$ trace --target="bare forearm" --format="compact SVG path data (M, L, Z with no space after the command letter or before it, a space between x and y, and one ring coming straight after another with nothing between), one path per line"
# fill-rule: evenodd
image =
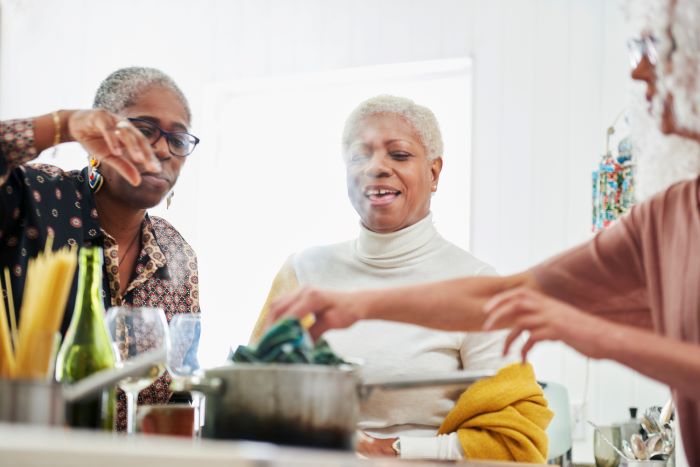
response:
M667 384L674 389L690 397L700 400L700 345L683 342L648 331L622 325L614 324L604 333L599 336L599 344L604 351L603 358L609 358L625 365L647 376Z
M53 114L47 114L34 118L35 148L40 152L53 146L56 138L56 124ZM75 111L69 110L61 110L56 112L59 118L59 123L58 127L60 134L59 140L61 143L74 141L68 130L68 122L69 116Z
M439 329L454 331L480 331L486 316L483 309L485 303L495 295L515 287L526 286L537 288L537 284L529 272L505 277L472 277L400 288L373 291L368 294L368 302L363 319L378 319L404 322Z

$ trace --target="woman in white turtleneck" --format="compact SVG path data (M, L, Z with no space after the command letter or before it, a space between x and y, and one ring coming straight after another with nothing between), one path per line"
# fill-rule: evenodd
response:
M359 238L339 244L310 248L289 258L277 275L253 335L253 341L260 336L271 301L283 294L305 285L344 290L379 288L442 280L472 275L495 275L493 268L441 237L434 226L430 206L432 194L436 192L441 171L443 146L438 124L432 112L408 99L391 96L379 96L361 103L348 117L343 136L343 148L349 197L361 220ZM501 333L475 333L445 332L401 323L380 321L362 321L347 329L330 331L324 335L335 352L346 358L358 358L363 360L363 377L420 374L461 369L498 369L506 363L501 356L505 335ZM456 433L438 436L437 430L454 403L455 394L437 388L374 393L361 409L359 429L365 433L358 443L358 453L369 456L398 455L403 458L460 459L463 455Z

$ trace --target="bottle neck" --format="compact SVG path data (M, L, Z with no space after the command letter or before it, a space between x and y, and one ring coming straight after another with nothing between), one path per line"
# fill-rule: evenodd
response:
M74 313L72 323L83 323L88 324L96 314L104 314L104 308L102 298L102 250L98 247L91 248L83 248L80 253L80 269Z

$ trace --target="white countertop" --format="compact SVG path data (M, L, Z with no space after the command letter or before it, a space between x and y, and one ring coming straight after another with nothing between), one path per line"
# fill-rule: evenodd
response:
M314 449L292 448L263 443L207 440L198 441L168 437L136 435L130 438L125 435L71 430L56 428L0 424L0 467L48 466L55 467L152 467L285 466L341 466L345 467L360 466L390 466L405 465L406 461L390 459L384 460L362 460L352 453ZM414 466L431 466L446 465L441 462L409 462ZM508 465L500 463L466 462L460 465Z

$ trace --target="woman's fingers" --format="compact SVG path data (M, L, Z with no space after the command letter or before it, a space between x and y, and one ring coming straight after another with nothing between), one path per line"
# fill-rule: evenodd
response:
M295 291L283 296L276 300L272 302L268 316L268 320L267 325L270 325L278 320L287 313L287 311L294 301L296 301L301 291Z
M133 186L138 186L141 182L141 174L137 167L127 159L119 156L109 156L101 158L101 162L109 165L115 168L116 171L120 174Z
M142 164L147 171L156 173L160 172L162 168L160 163L153 152L153 148L149 145L142 133L126 120L122 120L117 125L115 132L121 143L125 146L127 155L133 161L138 164Z
M283 317L289 316L303 319L312 313L315 318L315 322L308 330L313 337L317 337L328 330L348 327L364 317L363 293L353 293L321 290L309 287L290 294L273 302L266 320L266 328Z
M101 109L72 112L69 117L68 124L68 130L71 137L82 145L95 158L111 165L134 186L141 182L141 171L161 172L160 163L144 135L127 120Z
M503 351L502 355L504 356L508 355L509 352L512 345L526 329L522 326L516 326L511 329L504 343Z
M498 295L485 305L484 309L488 316L483 326L484 330L492 330L498 328L511 328L504 344L504 354L506 354L520 334L529 331L529 337L521 350L521 356L524 362L528 354L536 343L548 340L556 340L564 342L585 355L595 358L602 358L595 340L600 333L600 327L606 322L568 304L531 289L517 289Z
M537 300L527 296L511 296L507 301L500 301L497 307L490 309L488 317L484 323L483 328L488 331L500 328L510 327L512 323L520 314L538 310L538 305Z
M134 130L137 134L137 141L141 149L142 153L147 160L153 162L155 166L154 168L148 168L148 170L155 171L161 171L161 165L160 161L154 152L153 146L151 144L141 132L141 131L134 127Z
M542 317L535 314L527 314L516 318L504 343L504 350L503 354L504 356L508 354L513 344L523 332L528 331L526 332L533 333L547 325L546 321L543 321Z
M294 317L301 319L310 314L315 314L317 322L326 307L322 293L314 289L304 289L289 305L284 315Z
M517 287L496 295L489 300L484 306L484 311L487 313L491 313L494 309L499 307L505 303L517 298L522 298L531 296L532 290L526 287Z
M338 328L347 326L337 313L339 301L337 295L332 292L322 291L312 288L304 288L279 299L272 304L266 322L266 328L283 317L294 317L302 319L313 313L315 320L308 330L309 334L315 339L330 329Z
M122 156L122 151L119 145L118 140L116 136L113 131L113 125L108 125L106 121L102 119L98 119L96 123L95 123L101 134L106 143L107 147L112 155L118 156ZM101 154L102 157L107 157L109 154Z
M524 364L527 360L527 356L529 352L534 346L537 343L543 340L548 340L544 336L540 331L532 331L529 336L528 339L521 349L521 359Z
M330 329L334 329L335 327L329 324L329 320L327 318L329 313L325 313L320 315L312 326L308 330L309 333L314 340L318 339L321 336Z
M145 164L147 160L142 151L138 143L130 124L124 121L119 121L114 131L115 135L126 150L126 156L136 163Z

